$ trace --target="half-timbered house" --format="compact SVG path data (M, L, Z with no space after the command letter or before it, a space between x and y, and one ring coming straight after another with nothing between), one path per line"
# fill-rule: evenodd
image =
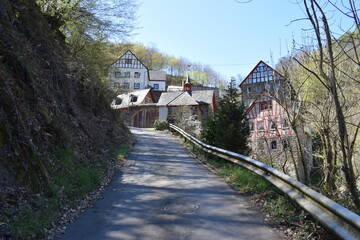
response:
M109 69L108 74L109 87L113 89L120 89L120 88L131 91L136 90L140 90L150 88L161 91L165 91L166 87L166 73L161 71L149 71L149 69L129 50L111 65Z
M304 172L307 167L304 168L304 164L312 165L311 156L311 143L304 129L304 124L299 118L294 121L293 117L294 103L294 95L290 84L286 78L261 60L245 79L241 82L240 86L242 93L242 99L247 108L246 113L250 129L250 141L254 158L263 161L284 172L300 180L304 180Z

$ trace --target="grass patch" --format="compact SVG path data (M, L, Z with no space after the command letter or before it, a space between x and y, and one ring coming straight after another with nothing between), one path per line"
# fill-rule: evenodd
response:
M57 152L58 159L61 165L61 170L54 179L54 184L53 188L56 192L60 192L68 198L70 199L74 199L82 196L93 189L94 189L100 185L102 176L99 168L92 164L88 162L82 162L74 160L74 154L72 150L62 149Z
M233 185L236 190L240 192L245 192L262 193L268 191L273 191L273 185L268 182L264 179L260 177L248 170L242 167L232 164L228 164L220 168L219 174L225 178L231 185Z
M125 159L127 154L128 154L131 149L131 145L127 144L125 144L119 147L116 147L112 149L115 154L115 157L118 159Z
M9 227L15 239L44 239L45 235L45 229L50 229L53 223L59 220L59 216L62 206L62 202L66 199L67 204L71 205L76 204L77 200L83 198L87 194L100 186L105 172L106 165L119 159L124 159L131 148L129 144L113 147L112 153L107 160L100 161L84 159L80 160L75 158L74 150L68 149L59 149L56 153L56 160L58 168L51 173L52 179L51 183L52 193L45 196L35 195L20 209L12 219L9 219Z
M44 236L44 229L49 227L56 218L56 214L60 205L59 198L52 198L50 199L37 199L30 202L27 206L22 208L17 216L11 221L10 226L11 231L14 233L15 239L38 239Z
M198 156L200 156L205 159L207 163L217 170L218 174L238 192L243 193L248 193L258 195L265 203L263 207L265 211L270 213L277 220L291 220L299 217L294 215L298 212L300 208L293 204L290 198L285 195L277 188L262 177L243 167L218 157L208 154L188 141L184 141L189 149L193 151Z

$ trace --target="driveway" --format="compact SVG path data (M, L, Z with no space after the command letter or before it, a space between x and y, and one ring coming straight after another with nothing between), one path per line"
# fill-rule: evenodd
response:
M60 238L65 240L98 239L125 239L179 240L192 239L196 240L259 239L284 239L264 223L262 216L246 199L237 194L220 178L206 169L191 157L175 137L155 131L136 128L131 128L132 133L137 137L137 143L128 157L128 163L117 172L112 182L103 193L103 198L95 202L95 206L86 210L79 218L68 226L66 233Z

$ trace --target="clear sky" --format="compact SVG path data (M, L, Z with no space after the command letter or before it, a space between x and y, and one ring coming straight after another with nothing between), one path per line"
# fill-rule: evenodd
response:
M298 43L302 43L307 33L301 30L309 27L309 23L305 20L290 23L294 20L304 18L305 14L295 0L254 0L245 4L239 3L234 0L142 0L138 12L138 28L130 41L142 43L147 46L155 45L161 52L178 57L184 57L193 62L199 62L205 65L209 65L228 79L239 74L245 77L261 59L271 65L277 63L279 58L286 55L292 48L294 38Z

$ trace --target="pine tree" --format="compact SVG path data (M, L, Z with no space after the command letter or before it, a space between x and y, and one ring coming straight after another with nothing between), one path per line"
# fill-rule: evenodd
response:
M249 154L250 150L248 144L248 139L250 132L245 113L244 106L239 99L239 93L237 92L235 79L232 77L225 95L218 103L218 111L213 116L209 116L204 126L202 134L202 139L208 144L224 149L245 155Z

